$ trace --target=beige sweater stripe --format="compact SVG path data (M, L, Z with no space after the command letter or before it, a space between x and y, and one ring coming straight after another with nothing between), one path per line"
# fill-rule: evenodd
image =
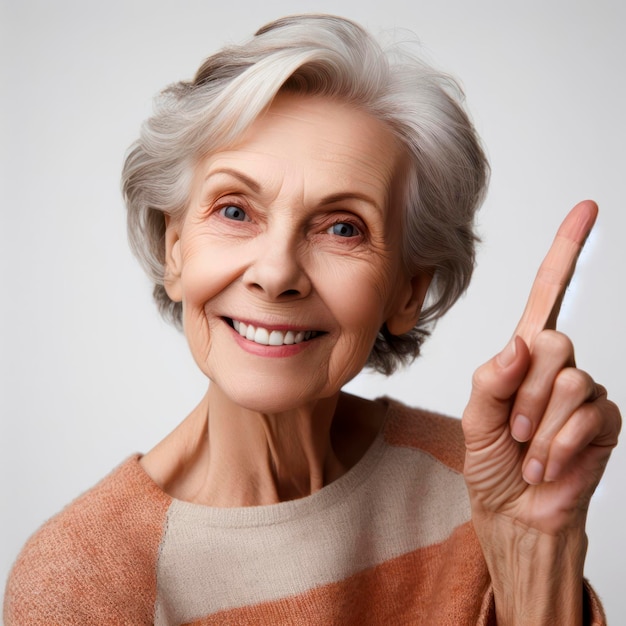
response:
M273 602L283 598L309 594L312 590L348 579L377 565L443 542L471 518L463 477L429 454L411 447L391 446L381 435L360 462L343 477L312 497L271 506L242 509L218 509L174 501L170 509L158 567L158 591L156 625L189 622L198 617L234 608Z
M358 626L372 624L400 626L422 624L430 626L487 626L492 615L487 571L482 560L475 558L477 548L475 535L468 524L463 524L446 542L414 551L358 573L345 580L315 588L307 592L258 605L252 605L224 611L190 622L194 626L249 624L269 624L279 626L302 624L309 626ZM440 563L451 562L451 567L442 569ZM451 558L449 551L461 551ZM483 605L476 599L485 597ZM413 585L419 580L419 591ZM463 564L463 554L469 560Z

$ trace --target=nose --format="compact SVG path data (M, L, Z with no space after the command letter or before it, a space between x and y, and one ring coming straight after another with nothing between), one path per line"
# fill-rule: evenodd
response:
M310 279L302 265L297 243L286 236L279 235L272 237L268 235L258 240L254 256L243 275L243 279L247 288L270 300L286 300L304 298L310 293L311 289Z

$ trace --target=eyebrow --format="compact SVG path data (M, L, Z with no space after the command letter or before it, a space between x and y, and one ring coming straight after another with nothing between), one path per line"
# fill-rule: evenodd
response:
M323 197L320 203L321 206L329 205L347 200L360 200L370 205L380 213L384 214L383 208L371 197L360 192L340 192ZM261 193L262 187L257 181L238 170L226 167L222 167L217 169L210 171L205 178L205 182L213 176L217 174L225 174L233 177L243 183L255 193Z
M340 202L346 200L359 200L374 207L378 212L383 213L382 207L369 196L359 192L339 192L341 193L332 194L322 199L321 204L322 206Z
M250 177L237 170L225 167L223 167L209 172L205 178L205 182L214 175L219 174L224 174L229 175L241 181L255 193L260 193L261 189L261 185Z

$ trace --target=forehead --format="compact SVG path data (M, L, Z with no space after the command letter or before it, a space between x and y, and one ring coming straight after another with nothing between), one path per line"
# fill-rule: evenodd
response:
M387 203L390 187L397 170L401 152L399 142L386 124L360 108L325 97L280 94L269 107L232 146L210 156L204 169L205 175L221 168L239 169L263 185L294 183L305 185L309 192L339 193L359 192L375 196L381 206Z

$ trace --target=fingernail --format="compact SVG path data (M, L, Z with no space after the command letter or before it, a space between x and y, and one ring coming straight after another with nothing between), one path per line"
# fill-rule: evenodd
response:
M523 474L524 479L528 484L532 485L536 485L541 483L543 479L544 473L544 467L542 463L536 459L531 459L526 465Z
M508 367L515 359L516 355L516 342L514 336L504 349L497 357L498 363L504 368Z
M525 442L530 439L532 432L532 423L529 418L520 414L515 417L512 424L511 433L514 439L519 442Z

